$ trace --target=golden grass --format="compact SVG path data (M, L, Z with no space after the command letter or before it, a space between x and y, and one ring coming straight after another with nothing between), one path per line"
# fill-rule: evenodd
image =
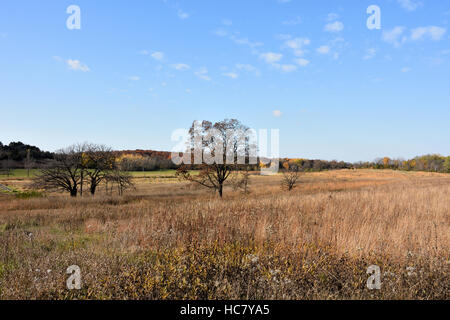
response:
M297 189L291 192L282 192L279 185L281 177L251 176L251 195L246 196L227 188L223 200L205 190L181 182L151 183L145 179L137 179L137 191L120 198L113 198L103 195L74 199L54 193L45 198L23 200L0 196L0 298L27 298L184 299L220 298L229 299L314 299L318 298L335 299L350 298L447 299L449 290L450 176L443 174L366 170L344 170L304 174ZM65 289L65 268L76 263L82 268L84 289L76 293ZM376 292L365 289L366 269L370 264L379 264L384 274L382 291ZM406 267L415 267L414 276L408 275Z

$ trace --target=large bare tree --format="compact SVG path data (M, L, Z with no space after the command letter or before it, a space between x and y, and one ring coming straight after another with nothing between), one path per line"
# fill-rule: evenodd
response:
M69 192L71 197L76 197L78 193L78 190L82 180L82 176L83 168L82 163L83 145L74 145L67 148L59 150L55 154L54 161L42 168L41 172L34 178L33 185L36 188L47 190L57 190Z
M239 121L235 119L227 120L214 123L204 120L201 124L195 121L189 131L190 138L188 152L192 155L191 158L200 170L198 174L194 175L190 173L189 168L193 166L182 165L177 172L177 176L210 189L216 190L221 198L223 195L224 182L229 178L233 171L237 170L239 164L244 164L252 156L256 156L256 151L252 152L255 147L248 135L248 128Z
M90 186L90 192L92 196L94 196L98 186L110 175L112 171L116 169L116 158L110 147L102 145L90 144L86 144L85 150L83 154L83 166L85 169L85 176L89 182Z

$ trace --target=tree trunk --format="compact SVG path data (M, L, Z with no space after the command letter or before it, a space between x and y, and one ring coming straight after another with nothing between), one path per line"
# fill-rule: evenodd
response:
M222 198L223 194L223 184L219 184L219 190L218 188L220 198Z
M72 188L70 191L71 198L72 197L76 197L77 195L77 188Z
M96 195L95 194L97 185L94 183L92 183L90 187L90 191L92 196Z
M80 189L80 195L82 198L83 194L83 189L84 175L82 170L81 174L81 178Z

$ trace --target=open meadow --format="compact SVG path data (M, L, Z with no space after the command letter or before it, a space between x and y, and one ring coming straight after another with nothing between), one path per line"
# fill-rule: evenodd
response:
M246 195L227 187L222 200L208 190L177 180L171 172L135 175L136 190L130 190L122 197L105 195L101 188L95 197L87 195L73 199L64 194L51 194L19 200L14 194L0 193L0 299L318 299L449 299L450 209L450 175L442 174L380 170L341 170L302 174L299 186L291 192L280 190L281 176L250 176L250 194ZM69 291L66 287L66 268L72 265L79 265L82 277L82 289ZM371 264L381 267L381 290L368 290L366 283L368 278L367 269ZM21 190L29 183L26 177L0 178L0 183Z

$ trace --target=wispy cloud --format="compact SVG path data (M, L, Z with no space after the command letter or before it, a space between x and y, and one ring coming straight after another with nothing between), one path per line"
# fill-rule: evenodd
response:
M426 27L419 27L411 30L411 40L416 41L421 40L427 37L434 41L438 41L442 39L446 32L446 29L441 27L434 26L430 26Z
M206 81L211 81L211 79L209 75L208 74L208 69L206 67L202 67L197 71L193 73L199 78Z
M311 43L310 39L306 38L293 38L295 39L290 39L286 41L285 41L284 45L294 51L294 55L298 56L302 56L304 54L304 50L303 48Z
M394 29L384 31L382 35L382 40L397 47L401 45L406 41L407 37L403 36L405 29L406 28L401 26L397 26L393 28Z
M291 64L282 64L280 65L278 64L273 65L278 69L280 69L282 72L287 73L293 72L297 70L299 68L295 65Z
M288 26L295 26L301 24L302 20L301 21L301 17L298 16L293 19L284 21L283 20L282 24Z
M327 16L326 21L330 22L335 20L339 18L339 14L333 13L329 13Z
M257 68L252 65L248 64L236 64L236 69L244 71L250 73L252 73L258 76L260 75L260 71Z
M366 50L366 53L363 58L365 60L369 60L375 57L377 52L375 48L370 48Z
M299 59L295 59L295 61L299 66L304 67L308 66L310 63L310 61L306 59L301 58Z
M411 68L407 67L405 67L401 69L402 74L403 73L406 73L411 71Z
M405 27L398 26L390 30L384 31L382 36L382 40L395 46L395 47L399 47L406 42L413 42L428 39L435 41L439 41L443 38L447 31L445 28L434 26L419 27L412 29L409 37L405 35Z
M334 21L336 22L332 22L325 25L324 29L326 32L330 32L335 33L340 32L344 30L344 25L343 23L339 21Z
M133 81L138 81L141 79L139 78L141 77L135 75L127 77L128 80Z
M89 67L78 60L67 59L66 62L69 67L69 69L76 71L89 72L90 70L90 68Z
M161 61L164 59L164 54L165 53L161 52L158 51L153 53L152 52L151 57L156 60Z
M282 112L279 110L274 110L273 112L273 116L276 117L281 117L282 116Z
M282 54L270 52L266 52L268 53L264 53L260 54L260 58L264 60L267 63L272 64L277 62L281 60L283 56Z
M224 73L221 75L228 77L232 79L236 79L238 78L238 74L233 72L227 72L229 73Z
M331 49L329 46L325 45L318 47L316 51L320 54L326 54L330 53Z
M173 64L172 67L173 68L179 71L185 71L190 69L191 67L189 65L182 63L176 63L178 64Z
M423 5L422 2L413 0L397 0L397 1L401 6L404 9L408 11L415 11L415 10Z
M230 39L237 44L244 45L246 45L252 48L258 47L263 45L263 43L259 42L253 42L248 39L249 38L244 38L238 37L234 35L232 35L231 34Z
M232 26L233 23L232 22L230 19L223 19L222 22L223 25L228 26Z
M181 9L178 9L177 12L178 17L183 20L189 18L190 16L190 14L186 12Z

